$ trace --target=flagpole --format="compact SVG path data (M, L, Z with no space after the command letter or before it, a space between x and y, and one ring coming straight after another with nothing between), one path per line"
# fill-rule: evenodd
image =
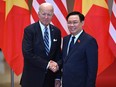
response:
M11 70L11 87L14 87L14 73L12 69Z

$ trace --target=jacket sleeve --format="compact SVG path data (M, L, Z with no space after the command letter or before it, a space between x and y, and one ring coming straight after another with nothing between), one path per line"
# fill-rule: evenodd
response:
M96 40L92 38L89 42L87 48L86 49L87 63L88 67L88 71L87 78L86 87L95 87L96 78L97 74L98 64L98 46Z
M27 64L31 65L31 67L35 66L33 67L38 67L43 70L47 70L46 69L48 62L48 61L41 57L37 55L35 55L33 49L34 51L33 42L34 34L33 29L27 28L24 30L24 35L22 45L22 53L23 51L24 60L25 64Z

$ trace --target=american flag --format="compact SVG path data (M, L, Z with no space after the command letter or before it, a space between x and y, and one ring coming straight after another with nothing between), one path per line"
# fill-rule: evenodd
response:
M62 37L68 34L69 34L69 32L67 26L66 19L65 19L68 13L67 12L67 7L66 0L33 0L32 4L32 8L31 13L32 11L31 16L31 23L37 22L38 20L38 9L40 4L46 2L51 3L53 5L54 9L54 16L52 22L52 24L56 26L60 29L62 33Z
M112 11L110 24L109 29L109 35L110 33L109 40L109 45L115 57L116 57L116 0L113 0Z

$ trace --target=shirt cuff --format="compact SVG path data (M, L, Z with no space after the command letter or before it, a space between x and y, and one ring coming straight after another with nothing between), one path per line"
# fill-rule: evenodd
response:
M50 61L49 61L47 66L46 69L50 68L49 67Z

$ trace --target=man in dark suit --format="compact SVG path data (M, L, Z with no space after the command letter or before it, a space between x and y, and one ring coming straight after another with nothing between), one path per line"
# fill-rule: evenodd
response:
M59 61L61 57L61 51L60 47L61 43L61 33L59 29L51 24L50 23L52 19L54 10L52 5L49 3L42 3L39 7L39 13L38 11L39 21L35 23L28 26L24 31L24 36L22 45L22 49L24 58L24 69L22 74L21 81L20 83L22 87L52 87L60 85L60 79L61 75L60 68L61 62Z
M67 20L68 28L71 34L65 37L64 36L63 43L62 53L63 61L63 68L62 87L95 87L96 78L98 65L98 46L96 40L91 36L85 32L82 28L82 27L84 23L84 15L79 12L75 11L70 13L67 15Z

